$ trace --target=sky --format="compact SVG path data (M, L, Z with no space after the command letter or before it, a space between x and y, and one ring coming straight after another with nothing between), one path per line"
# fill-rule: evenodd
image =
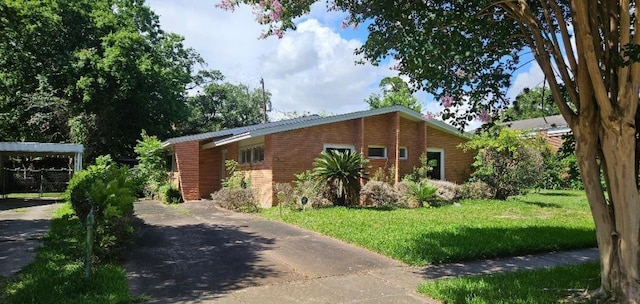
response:
M379 81L388 76L396 76L397 72L391 69L393 63L388 60L377 66L355 63L360 57L354 54L354 50L363 44L367 36L366 28L340 28L347 14L339 12L327 12L323 2L315 3L309 15L300 20L295 31L290 30L280 39L274 36L263 39L259 38L265 28L257 23L250 7L242 6L231 12L214 7L220 0L147 0L147 4L160 18L160 24L163 30L176 33L185 38L185 46L195 49L203 58L207 64L206 68L220 70L225 76L225 80L234 83L243 83L253 88L260 88L260 78L264 79L266 90L272 93L272 111L269 116L273 121L282 118L284 112L323 114L339 114L369 109L364 100L373 93L379 93ZM540 68L534 63L521 67L513 77L508 96L512 99L526 87L541 85L544 77ZM440 103L424 92L416 92L415 95L422 104L423 112L437 113L442 110ZM467 129L472 129L479 126L480 122L474 122Z

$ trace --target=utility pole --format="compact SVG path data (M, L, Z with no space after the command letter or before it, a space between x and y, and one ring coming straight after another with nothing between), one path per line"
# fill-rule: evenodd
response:
M261 78L260 82L262 86L262 101L263 111L263 123L267 123L267 115L266 98L265 87L264 80L265 79Z

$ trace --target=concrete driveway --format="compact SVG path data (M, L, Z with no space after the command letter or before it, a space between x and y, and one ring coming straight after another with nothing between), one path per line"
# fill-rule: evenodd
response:
M48 233L50 226L50 219L54 210L59 207L56 200L36 199L0 199L0 276L6 277L11 276L20 270L31 262L35 256L35 250L40 244L42 237Z
M316 233L285 224L268 221L249 215L235 213L220 209L209 201L189 202L173 207L150 201L144 201L136 204L136 214L140 221L136 225L136 243L129 252L125 264L132 294L148 296L152 303L397 303L428 303L435 302L415 292L417 285L423 278L418 271L397 261Z

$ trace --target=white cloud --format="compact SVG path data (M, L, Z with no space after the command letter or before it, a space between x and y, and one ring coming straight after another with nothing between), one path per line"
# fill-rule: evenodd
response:
M258 87L260 79L264 78L266 89L272 93L272 105L275 110L320 113L342 113L367 109L364 99L377 90L380 78L397 74L386 66L356 65L357 56L352 52L362 43L354 39L348 40L343 38L330 27L320 22L335 22L342 19L340 12L318 13L319 9L314 9L312 16L317 16L321 21L311 18L306 19L299 24L297 30L287 32L282 40L272 36L266 39L258 39L264 28L255 21L250 7L242 6L231 12L215 8L215 1L198 2L185 0L167 1L151 0L147 3L160 17L160 23L164 30L177 33L185 37L185 45L193 48L200 53L208 64L208 69L219 69L225 76L228 81L245 83L252 87Z
M528 71L518 74L515 78L512 85L507 92L507 97L510 100L514 100L516 96L522 92L524 88L531 88L542 85L545 78L543 72L538 64L535 61L530 64Z

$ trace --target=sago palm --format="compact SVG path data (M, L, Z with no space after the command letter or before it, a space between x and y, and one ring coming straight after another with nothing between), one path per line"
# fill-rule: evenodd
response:
M360 190L360 180L366 173L366 163L368 162L361 153L356 153L333 151L323 151L318 159L317 157L314 162L314 175L321 184L328 186L335 200L335 205L343 205L352 206L357 204Z

